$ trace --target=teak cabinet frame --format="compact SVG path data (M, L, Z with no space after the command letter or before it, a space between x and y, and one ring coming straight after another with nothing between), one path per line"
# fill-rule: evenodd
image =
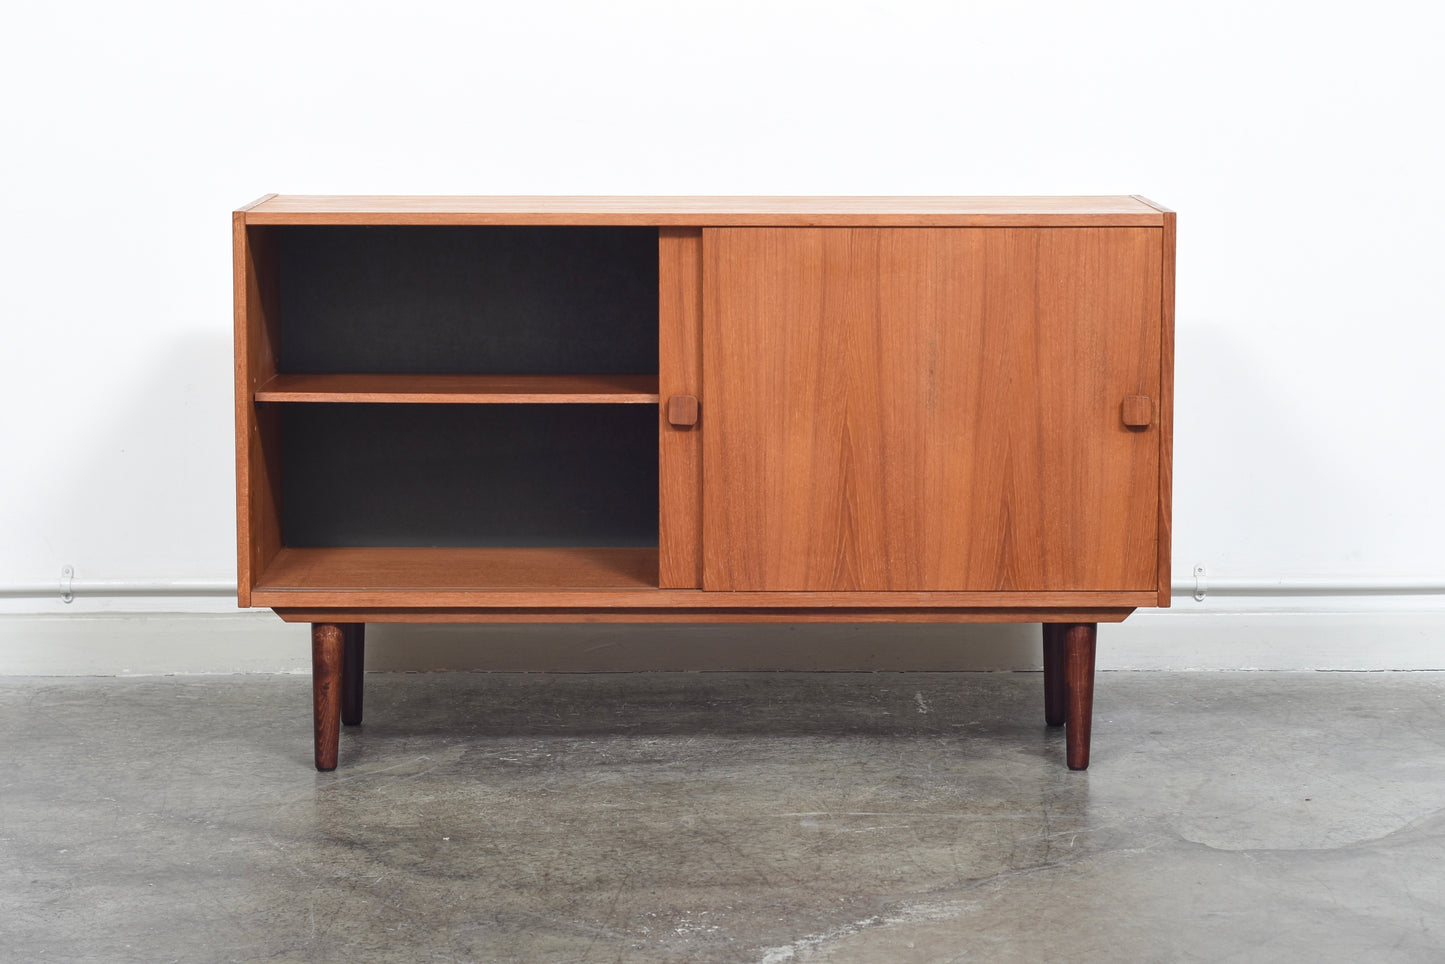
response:
M234 212L239 605L270 607L286 620L312 623L317 765L335 767L340 722L360 723L364 625L369 622L1006 622L1044 623L1045 721L1066 726L1068 765L1081 770L1088 762L1096 623L1122 620L1139 606L1169 605L1175 214L1143 198L408 198L266 197ZM415 489L409 442L384 451L385 439L435 435L444 462L462 439L473 459L453 471L504 473L472 433L495 431L524 449L548 430L599 475L611 470L601 462L644 459L647 433L633 413L656 411L657 531L579 530L575 544L543 525L515 545L458 514L456 541L401 499L424 502L446 490ZM460 315L441 341L527 316L512 341L565 338L571 317L543 318L558 291L577 287L604 313L656 277L656 370L587 370L585 348L553 370L513 370L506 358L475 355L390 367L384 348L360 363L349 350L350 331L417 340L424 349L431 328L426 310ZM536 306L513 291L478 295L471 261L447 267L454 245L510 259L511 239L533 260L514 270L540 272ZM634 491L652 466L624 466L609 497L635 517L652 494ZM379 308L345 286L397 275ZM392 478L386 497L365 491L367 466ZM589 406L591 429L571 429L565 413ZM369 461L348 462L350 450L377 446ZM371 525L370 507L404 520ZM409 238L431 247L409 259ZM413 227L464 232L408 234Z

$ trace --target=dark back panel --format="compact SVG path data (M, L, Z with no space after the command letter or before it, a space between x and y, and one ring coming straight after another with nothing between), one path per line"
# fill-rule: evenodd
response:
M657 409L650 405L448 405L292 404L282 406L283 465L283 543L295 547L376 546L651 546L658 545L658 472Z
M429 227L358 226L291 226L278 228L281 332L280 371L286 373L646 374L657 372L658 293L657 232L654 228L495 226Z

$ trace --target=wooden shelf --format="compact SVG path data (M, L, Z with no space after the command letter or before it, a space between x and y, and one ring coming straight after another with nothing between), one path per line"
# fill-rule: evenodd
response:
M652 547L468 547L464 548L372 547L342 547L334 548L282 548L257 581L256 591L438 590L620 589L657 588L658 550Z
M518 404L526 403L585 404L657 404L659 400L657 375L447 375L425 374L278 374L266 381L254 392L256 402L323 403Z
M937 616L942 621L1039 621L1066 612L1080 621L1111 621L1123 618L1134 607L1152 605L1153 592L728 592L658 589L658 549L653 547L514 547L446 548L339 547L333 548L282 548L262 572L252 592L257 605L286 608L313 607L367 611L363 622L390 621L384 610L408 610L410 619L421 618L416 606L454 609L446 618L472 622L506 614L526 616L518 607L541 611L590 610L585 622L597 620L602 609L622 607L624 618L653 620L663 613L688 614L688 621L710 622L727 612L726 621L750 621L762 610L779 609L791 621L806 621L831 609L851 609L858 621L876 621L867 611L925 614L924 609L948 608Z

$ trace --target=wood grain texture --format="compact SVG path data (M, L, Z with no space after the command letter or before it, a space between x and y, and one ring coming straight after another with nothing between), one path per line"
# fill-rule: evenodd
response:
M1158 420L1159 457L1157 579L1157 607L1168 608L1171 603L1172 564L1172 467L1174 371L1175 365L1175 295L1176 213L1166 210L1163 215L1161 263L1161 327Z
M1070 770L1085 770L1089 764L1097 631L1097 626L1092 623L1078 623L1061 627L1065 652L1066 722L1066 761Z
M244 212L249 224L487 224L642 225L665 227L767 226L1160 226L1161 212L1136 198L1119 196L1017 197L675 197L275 196Z
M1158 440L1120 425L1118 402L1125 394L1158 394L1160 230L1110 229L721 229L704 231L704 407L710 439L704 448L704 587L711 590L802 591L1155 591Z
M996 608L938 607L903 609L848 608L806 609L783 607L763 608L658 610L641 608L570 609L563 611L539 608L416 608L398 607L375 609L291 608L279 607L274 610L286 622L315 622L319 620L362 620L380 623L639 623L1032 623L1055 619L1067 622L1121 622L1135 610L1131 608Z
M279 328L275 237L273 229L246 227L242 211L233 214L234 357L235 392L238 606L249 607L251 586L281 546L280 515L279 412L269 406L255 406L252 399L257 386L275 375Z
M699 229L660 229L659 235L659 390L661 397L670 399L668 411L659 410L659 542L658 585L664 589L701 587L702 463L702 426L677 427L670 422L670 400L678 396L699 396L702 389L701 326L702 235Z
M345 633L340 625L325 622L312 624L314 743L315 768L319 771L333 771L337 767L341 706L342 677Z
M646 588L656 590L657 549L647 548L554 548L548 547L408 548L345 547L341 548L287 548L282 549L262 576L260 588L271 591L289 589L316 590L363 589L413 591L508 589Z
M424 374L277 374L257 388L254 399L259 402L324 403L519 404L527 403L586 404L659 404L658 380L656 375L446 375Z

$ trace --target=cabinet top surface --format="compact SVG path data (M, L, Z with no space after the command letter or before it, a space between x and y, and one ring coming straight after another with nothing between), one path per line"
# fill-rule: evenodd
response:
M247 224L521 224L700 226L1160 226L1167 210L1138 196L943 197L939 196L876 197L661 196L655 197L403 196L269 195L237 211Z

